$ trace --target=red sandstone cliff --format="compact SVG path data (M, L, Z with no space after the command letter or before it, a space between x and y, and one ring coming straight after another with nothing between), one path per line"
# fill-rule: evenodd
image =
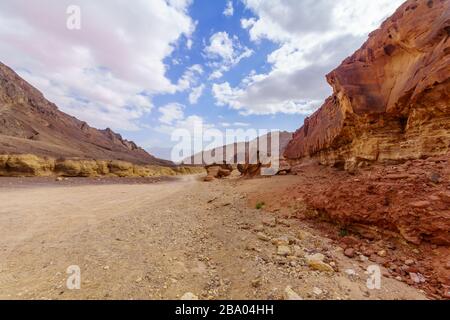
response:
M450 0L409 0L398 9L395 14L382 24L380 28L371 34L367 42L352 56L348 58L335 70L326 77L335 92L317 112L307 119L303 127L296 132L285 153L286 158L297 161L306 158L316 158L323 164L342 166L349 169L373 162L390 162L446 154L450 149Z

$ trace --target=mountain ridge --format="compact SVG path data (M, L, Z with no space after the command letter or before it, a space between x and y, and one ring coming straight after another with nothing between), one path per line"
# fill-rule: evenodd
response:
M91 159L106 160L120 160L141 165L151 165L174 166L171 161L159 159L151 155L132 141L127 140L109 128L103 130L92 128L89 124L61 111L55 104L47 100L41 92L19 76L14 70L0 62L0 154L33 154L39 156L59 158Z

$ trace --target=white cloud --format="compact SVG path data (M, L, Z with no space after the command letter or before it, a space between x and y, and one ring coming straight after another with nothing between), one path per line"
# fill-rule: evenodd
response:
M150 112L152 106L151 97L156 94L170 93L189 88L181 79L181 86L177 83L172 83L166 76L166 67L163 60L171 54L176 43L181 38L189 38L196 26L186 12L191 0L136 0L132 7L120 0L102 1L78 0L77 4L81 9L81 30L71 31L66 28L66 8L74 2L67 0L56 1L48 0L33 1L19 0L2 0L0 4L0 60L16 70L62 109L98 127L110 126L116 129L138 129L140 119L144 113ZM45 11L45 19L41 16Z
M234 47L232 39L229 36L227 32L217 32L210 37L210 44L205 49L205 53L210 57L214 59L218 57L222 58L223 60L232 61L235 55L234 51Z
M160 118L159 119L160 122L167 125L172 125L174 121L178 121L184 119L184 114L183 109L186 108L182 105L177 103L171 103L159 108L158 111L162 114Z
M202 84L200 86L193 88L189 96L189 103L193 105L198 103L198 101L202 95L204 90L205 86L206 85Z
M368 34L373 30L403 2L403 0L381 0L377 1L357 0L345 0L339 1L327 0L242 0L248 9L254 13L255 17L240 20L242 28L248 30L251 40L257 43L265 38L279 45L279 48L268 55L267 60L271 67L269 72L260 74L252 73L242 81L240 85L233 88L228 82L213 85L213 93L218 105L227 105L234 109L240 110L242 114L261 114L290 113L308 114L314 111L331 92L330 88L325 79L325 75L338 65L346 57L351 54L361 45Z
M208 47L207 45L204 50L206 58L211 60L207 65L214 70L209 77L210 80L220 78L235 65L239 64L242 59L251 57L254 52L240 43L238 38L235 36L231 38L227 32L217 32L211 36Z
M249 127L250 125L249 123L237 122L230 123L228 122L223 122L219 124L224 128L239 127Z
M234 15L234 9L232 0L228 0L227 3L226 7L223 13L225 16L229 17Z
M184 91L190 89L194 84L195 86L198 82L198 76L202 75L204 71L202 66L198 64L195 64L186 69L186 70L178 82L178 90Z
M244 18L242 19L241 20L241 25L243 29L248 29L252 27L256 22L256 19L254 18L250 18L248 19Z

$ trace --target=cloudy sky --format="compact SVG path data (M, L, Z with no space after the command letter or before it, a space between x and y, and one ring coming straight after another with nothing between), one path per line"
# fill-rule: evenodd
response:
M1 0L0 5L0 61L8 65L41 91L64 111L100 128L110 127L159 156L168 157L167 149L176 142L171 142L171 132L177 128L189 128L198 121L216 129L237 128L277 129L293 131L302 125L304 118L318 108L331 92L324 76L364 43L369 33L400 6L403 0L135 0ZM73 22L73 4L80 9L81 29L67 28L67 22Z

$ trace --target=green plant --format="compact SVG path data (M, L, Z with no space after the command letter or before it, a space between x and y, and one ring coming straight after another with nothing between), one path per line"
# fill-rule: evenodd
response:
M263 208L265 205L265 203L263 202L258 202L256 205L256 209L258 210L263 209Z
M345 228L341 228L339 231L339 236L341 237L345 237L349 235L349 231Z

